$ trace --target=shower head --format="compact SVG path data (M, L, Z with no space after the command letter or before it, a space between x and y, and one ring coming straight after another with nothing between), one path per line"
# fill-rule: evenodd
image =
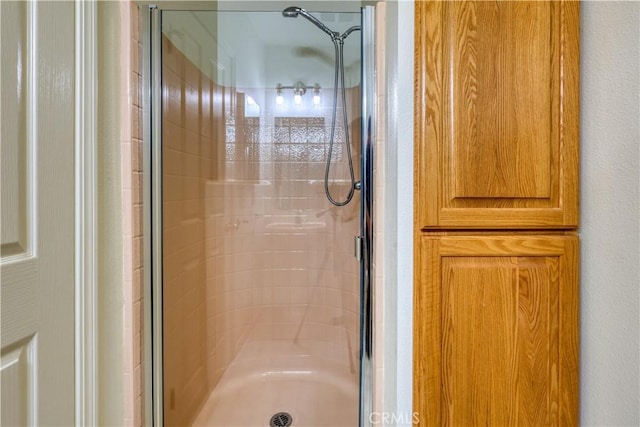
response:
M289 7L287 7L284 11L283 9L282 15L285 17L296 18L300 12L301 8L293 6Z
M339 37L339 33L331 30L322 23L322 22L302 8L294 6L290 6L283 10L282 15L288 18L295 18L299 15L304 17L330 36L334 40Z

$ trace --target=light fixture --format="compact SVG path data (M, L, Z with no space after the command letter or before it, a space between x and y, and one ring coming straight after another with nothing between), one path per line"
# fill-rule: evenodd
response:
M302 97L306 92L306 87L302 82L298 81L294 86L293 90L294 94L294 103L299 106L302 102Z
M282 105L284 104L283 89L283 88L281 84L277 84L276 89L276 104L278 105Z
M295 105L302 105L303 97L308 89L313 89L313 105L319 105L321 101L320 94L321 86L317 83L312 86L308 86L298 80L294 85L290 86L285 86L279 83L276 86L276 105L284 105L284 98L283 93L284 89L289 89L293 90L294 97L293 100Z

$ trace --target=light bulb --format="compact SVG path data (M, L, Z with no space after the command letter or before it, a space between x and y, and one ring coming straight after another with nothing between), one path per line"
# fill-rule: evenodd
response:
M318 105L320 105L321 101L320 95L318 94L314 94L313 99L313 104L317 106Z
M294 85L293 89L294 95L294 103L299 106L302 102L302 97L305 93L306 92L306 88L304 84L299 81Z
M282 94L277 94L276 97L276 104L279 105L283 105L284 103L284 98Z
M282 86L279 82L276 86L276 104L279 105L279 106L284 104L284 102L283 91Z

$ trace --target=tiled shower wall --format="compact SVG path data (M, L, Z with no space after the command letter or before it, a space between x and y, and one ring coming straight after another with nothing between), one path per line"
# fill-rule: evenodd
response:
M194 66L167 38L163 37L163 88L163 261L164 419L166 425L190 425L214 384L208 380L207 351L207 287L205 193L206 183L218 173L216 147L220 136L216 131L224 128L222 109L216 103L222 91Z
M165 38L163 38L163 163L164 302L165 424L170 425L188 425L245 342L277 341L296 344L299 351L333 361L335 366L343 368L357 388L359 301L358 264L353 257L353 237L358 231L359 193L347 207L333 208L324 197L323 180L331 118L331 90L325 90L324 106L313 111L284 113L275 106L275 93L269 93L259 116L246 117L244 92L216 85ZM344 144L344 128L338 127L332 179L340 178L331 187L335 198L343 198L348 188ZM352 146L359 147L359 87L348 90ZM359 152L354 150L355 175L359 177Z
M142 45L140 39L138 7L135 3L131 3L131 76L130 94L131 98L131 127L132 135L131 144L132 220L132 268L133 338L133 356L134 426L144 426L143 395L143 336L142 332L143 306L143 260L142 195L143 191L142 158L143 135L142 128L142 74L140 62L142 55Z
M325 200L323 182L329 120L325 117L274 117L268 112L262 117L268 124L259 124L258 118L243 118L241 106L236 116L235 132L230 131L226 152L227 172L233 171L233 181L209 183L209 213L207 237L210 241L208 289L215 290L210 299L210 325L223 325L210 340L218 343L217 356L228 362L244 342L279 340L306 344L306 350L345 364L357 364L358 304L356 298L358 287L358 265L353 257L351 240L357 231L358 196L345 208L334 208ZM344 196L346 184L332 185L336 199ZM246 152L256 152L256 156L251 162L241 157ZM338 162L345 156L336 143L335 158ZM244 129L245 137L239 140L238 129ZM357 128L352 134L357 141L360 133ZM236 173L241 162L243 173ZM359 153L353 152L356 163ZM217 330L210 326L210 334Z
M118 4L122 30L120 37L121 55L119 59L122 93L117 94L121 97L121 167L123 191L122 206L123 236L123 277L124 347L124 420L126 425L139 426L144 425L143 408L142 300L143 267L142 250L142 169L141 86L140 66L141 48L138 22L139 16L137 4L122 1Z

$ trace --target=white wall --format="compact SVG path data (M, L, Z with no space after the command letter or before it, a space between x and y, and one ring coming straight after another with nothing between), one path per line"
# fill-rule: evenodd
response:
M385 257L384 268L386 280L384 294L385 343L384 362L384 411L395 415L399 421L396 426L411 425L412 403L412 328L413 274L413 32L414 6L412 0L387 1L386 36L386 51L387 117L385 153L385 205L384 209Z
M639 46L640 2L583 2L581 13L581 225L581 398L580 407L581 425L606 426L640 425L639 345L640 236L639 221L640 177L639 151L640 137ZM397 389L387 391L387 396L395 398L396 406L387 406L387 410L403 413L411 406L411 378L410 363L411 341L411 301L402 297L411 292L410 271L412 229L400 224L411 224L411 216L406 209L413 204L405 189L413 186L412 178L401 172L411 168L411 161L403 153L412 137L411 121L404 114L414 101L401 89L409 84L413 69L403 58L413 58L413 44L405 41L413 36L412 13L407 17L407 8L413 8L412 1L401 0L397 3L399 12L388 30L397 30L397 50L392 60L398 60L397 69L389 72L390 94L395 92L397 99L389 95L390 133L395 115L397 136L389 140L389 147L396 147L397 153L393 172L397 173L397 200L388 199L398 216L397 251L393 258L396 283L388 283L389 287L397 286L397 301L394 305L397 333L394 378L385 379L385 384L397 384Z
M639 225L640 171L639 156L640 133L639 50L640 2L586 2L582 4L581 77L581 245L581 425L640 425L639 404L639 257Z
M397 40L397 68L396 117L399 134L396 142L398 166L397 171L398 183L396 187L397 201L396 213L398 237L396 254L398 279L397 293L398 311L397 336L398 341L396 350L398 366L397 414L405 420L411 419L405 415L412 413L412 377L413 283L413 98L413 49L414 45L413 31L414 7L411 1L398 1L398 28L402 28Z
M98 104L97 130L98 202L98 245L96 249L98 254L98 335L97 339L98 401L98 425L123 425L125 417L125 365L124 346L125 322L124 315L123 218L122 207L123 195L121 142L125 135L122 120L123 102L127 98L121 95L126 92L120 71L122 67L121 35L128 30L128 21L123 20L125 3L115 2L98 2L97 10L98 44L97 60Z

